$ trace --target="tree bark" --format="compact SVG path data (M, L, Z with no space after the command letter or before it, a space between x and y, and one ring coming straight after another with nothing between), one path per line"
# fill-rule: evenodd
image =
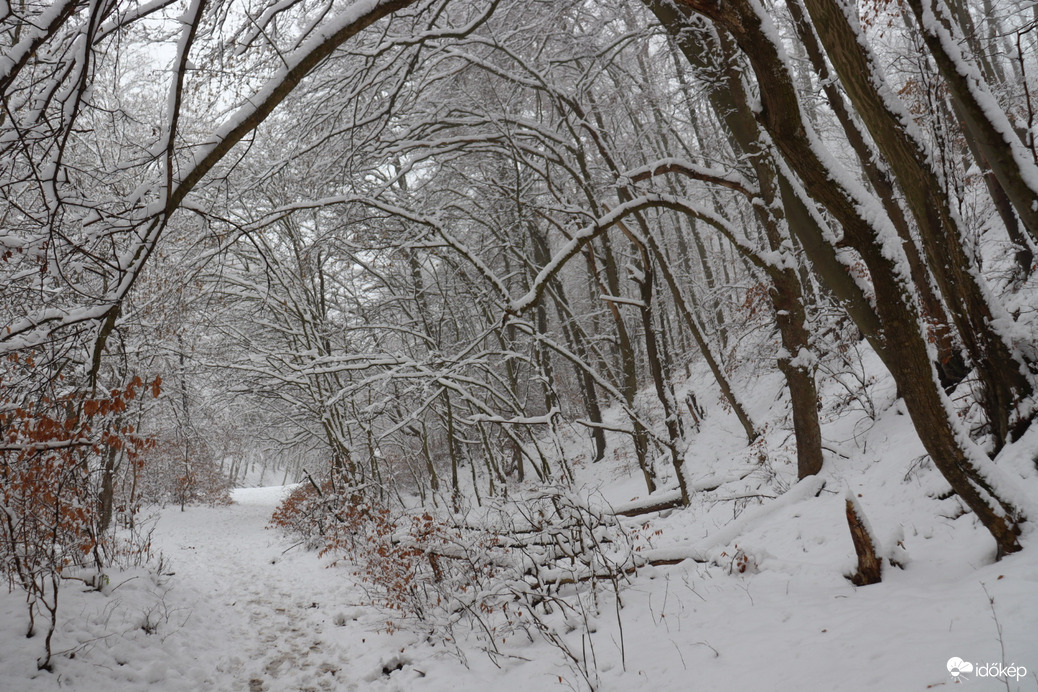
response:
M749 151L757 174L760 202L753 205L755 216L771 251L783 257L782 267L767 263L767 273L772 283L769 294L783 349L776 363L786 380L790 395L797 450L798 479L819 473L824 461L818 417L818 398L815 377L815 358L811 351L804 295L795 267L796 259L790 254L791 244L786 233L787 226L778 200L777 175L770 157L760 158L766 150L759 144ZM724 62L723 82L729 95L741 110L748 111L741 74L736 68L736 49L728 36L719 36L719 44Z
M771 166L775 171L779 195L790 231L797 239L824 285L835 295L863 335L884 362L890 357L880 336L880 323L874 309L861 287L855 281L848 266L840 260L833 245L827 240L828 231L823 228L816 212L812 211L782 170L771 161ZM668 0L642 0L662 24L686 60L697 70L715 74L717 69L711 52L702 35L714 33L689 8ZM712 89L707 93L713 109L729 131L731 143L737 155L746 155L752 151L761 151L750 163L767 162L771 157L770 150L761 146L760 129L752 111L746 107L747 99L728 90Z
M622 315L614 302L606 301L608 309L613 319L616 330L622 377L620 389L629 408L633 411L637 387L637 363L631 339ZM596 255L593 248L589 248L586 254L591 275L597 282L602 292L610 296L619 295L620 291L618 274L610 245L607 237L603 236L602 244L606 279L604 284L598 274ZM647 490L650 494L656 490L656 478L648 457L648 432L638 419L631 415L634 443L637 461L646 483Z
M1014 131L1008 118L1000 108L981 72L960 51L948 11L940 0L907 0L919 25L920 32L942 76L965 126L966 133L977 147L1012 204L1033 242L1038 242L1038 166L1031 159Z
M845 175L836 169L815 146L816 138L805 123L790 73L780 48L770 38L778 35L760 7L749 0L731 0L722 4L706 0L680 0L682 4L701 14L728 30L749 59L761 91L760 120L790 167L801 177L810 195L823 204L843 226L846 240L860 253L871 274L876 294L876 311L882 325L882 334L888 353L897 355L887 360L921 441L938 469L995 539L999 556L1019 550L1017 510L996 494L979 472L972 456L980 453L957 428L931 363L911 283L891 249L893 231L877 227L865 211L871 206Z
M894 182L885 168L881 167L859 124L847 109L842 94L829 71L820 45L800 0L791 0L786 4L793 19L794 27L833 111L872 188L880 200L887 215L901 239L913 281L918 289L924 313L933 330L933 336L938 353L937 365L946 386L956 384L964 378L968 369L954 338L954 332L943 303L933 290L930 273L914 241L907 218L895 195Z
M984 389L982 404L988 417L996 448L1000 448L1010 437L1010 414L1018 400L1030 395L1031 387L1007 343L995 329L995 309L981 283L975 262L965 250L961 225L939 178L928 163L930 157L926 146L906 120L908 114L898 112L896 102L868 48L861 43L861 37L848 13L855 10L839 0L804 0L819 38L851 100L895 176L919 231L925 253L938 286L948 305L951 317Z
M848 578L857 586L863 586L882 582L882 560L877 556L874 538L870 533L864 519L860 514L860 508L853 499L846 499L846 517L858 560L858 567L856 572Z

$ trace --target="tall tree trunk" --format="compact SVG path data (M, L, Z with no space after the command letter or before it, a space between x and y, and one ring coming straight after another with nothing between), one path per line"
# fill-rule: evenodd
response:
M694 320L690 320L689 325L699 348L721 390L724 397L732 407L733 411L743 427L749 442L753 442L759 434L748 415L736 396L727 378L700 330L694 324ZM641 239L636 240L623 222L617 224L635 245L640 246L654 237L643 215L636 211L633 215L641 233ZM611 153L604 145L600 136L595 136L595 141L600 154L612 173L619 179L623 172L613 159ZM618 200L622 203L631 202L636 192L629 186L622 186L617 191ZM606 131L605 125L592 99L593 115L600 134ZM653 253L661 262L666 262L665 255L654 240L650 240L653 244ZM608 236L603 235L603 245L608 248ZM618 295L617 289L611 288L610 295ZM611 308L619 315L617 308L611 302ZM610 266L607 262L607 276L610 275L609 270ZM587 117L581 112L577 112L583 118ZM616 275L614 267L612 275Z
M776 174L769 157L763 157L765 149L759 146L749 152L753 158L762 203L753 205L754 213L772 252L783 258L781 262L767 264L771 284L770 297L783 348L777 363L786 380L790 393L795 437L797 446L798 479L819 473L823 463L821 430L818 418L818 398L815 377L816 360L811 350L804 295L796 269L796 258L790 253L791 247L778 198ZM724 84L740 108L748 110L741 73L737 68L737 51L729 36L721 35L719 44L724 62Z
M451 502L455 511L459 511L461 498L459 469L460 465L460 456L455 431L455 420L449 391L446 387L441 390L444 403L444 411L446 440L451 466Z
M619 388L628 407L633 411L637 389L637 363L632 342L624 320L615 302L606 300L606 304L613 319L616 330L618 347L621 363L621 384ZM620 292L619 278L608 237L603 235L602 247L604 270L606 281L602 282L598 274L596 255L594 248L588 248L586 256L591 274L599 284L600 293L610 296L617 296ZM631 416L631 421L637 462L643 474L647 489L650 494L656 490L656 478L648 456L648 432L635 416Z
M836 169L824 152L815 149L816 139L798 114L802 113L787 64L772 37L779 35L761 8L750 0L730 0L721 6L711 0L679 0L683 4L728 30L749 59L761 91L760 119L790 167L800 176L811 195L825 206L844 227L845 240L859 252L870 271L876 294L876 309L889 353L898 355L887 362L906 404L916 430L936 467L995 539L999 556L1019 550L1016 508L999 496L979 471L975 459L981 453L960 431L939 384L930 359L911 283L888 240L891 232L877 226L865 212L871 206L845 173Z
M982 285L974 261L964 247L961 225L939 178L928 162L930 157L925 143L911 126L906 112L901 112L879 68L857 29L856 9L838 0L804 0L819 38L855 107L897 179L919 231L928 262L967 352L984 388L983 404L997 449L1010 438L1010 415L1019 399L1031 394L1031 386L1005 340L995 329L996 311Z
M908 221L901 206L896 198L894 184L887 170L881 167L858 122L846 108L842 94L830 74L820 45L800 0L792 0L787 3L798 36L833 111L858 159L866 178L879 198L887 215L901 239L913 281L918 288L924 313L932 327L938 354L938 368L946 385L958 384L967 373L967 367L954 339L954 332L943 304L932 288L930 273L912 237Z
M980 70L960 51L957 33L949 11L941 0L907 0L919 24L920 32L946 84L967 132L1009 199L1032 240L1038 244L1038 168L1014 131L1008 117L1000 108Z
M836 250L826 237L832 233L824 228L819 217L802 197L795 182L788 179L782 169L771 160L770 150L762 145L759 126L745 94L715 87L707 92L712 108L728 131L731 143L737 155L745 156L754 151L761 152L750 160L754 166L765 164L775 170L779 195L790 231L797 238L823 285L835 295L863 335L884 362L890 357L881 335L881 325L873 307L846 264L839 259ZM666 29L680 52L695 70L711 75L710 81L715 81L719 67L715 62L717 39L715 31L694 14L692 9L670 0L642 0Z
M1023 282L1033 270L1034 254L1025 232L1022 228L1012 202L993 171L978 143L968 128L961 105L957 98L950 98L951 105L970 156L982 172L982 176L990 197L1014 248L1013 257L1016 264L1017 279ZM997 81L1003 84L1006 76L999 70L1000 77L996 77L996 63L992 63L980 47L968 9L957 2L951 2L948 7L956 22L963 30L974 54L980 61L986 79L990 84ZM909 10L905 9L901 13L908 31L918 33Z
M604 456L606 447L605 430L601 427L602 415L593 379L585 369L574 365L574 371L581 393L582 401L590 422L594 424L591 428L591 435L595 447L594 462L600 461ZM587 353L582 336L574 331L568 323L572 315L562 282L553 277L549 287L562 327L563 334L569 348L583 360L587 361ZM535 267L539 270L550 261L551 255L548 240L539 224L531 223L529 227L529 234L532 242Z
M114 482L117 466L118 450L113 446L109 446L103 460L101 484L99 495L99 509L98 528L102 533L110 527L114 508ZM115 427L121 427L121 418L117 418Z
M657 395L663 407L665 424L668 434L668 444L672 464L681 494L682 502L686 507L689 503L690 498L683 467L683 447L678 419L678 407L669 382L665 381L663 355L660 351L653 319L652 305L654 282L653 261L647 249L642 243L636 243L641 256L641 276L636 276L635 281L638 285L641 304L639 310L641 316L646 348L646 358Z
M762 204L754 204L754 214L771 251L787 255L784 268L769 265L768 274L772 284L769 292L783 348L778 364L786 379L791 398L794 429L797 442L798 476L801 478L818 473L822 465L821 431L817 413L817 392L814 373L815 362L810 350L810 336L805 323L804 295L795 267L795 258L788 256L787 238L776 216L779 176L766 148L760 142L740 74L734 62L735 48L725 37L703 35L699 43L686 43L685 52L693 56L701 68L710 70L721 87L713 92L711 101L718 118L743 134L732 145L739 154L747 155L757 175ZM713 46L710 38L717 39Z

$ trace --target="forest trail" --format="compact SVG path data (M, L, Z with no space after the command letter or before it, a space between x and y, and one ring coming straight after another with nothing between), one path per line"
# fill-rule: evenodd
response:
M305 560L285 559L285 539L266 528L278 494L264 489L237 491L237 504L221 508L192 508L182 513L169 508L164 512L155 532L156 543L175 571L173 590L200 596L193 617L207 621L221 634L223 655L213 671L231 677L234 688L254 692L285 689L318 690L343 688L334 677L344 667L339 654L328 646L323 630L334 626L329 608L337 595L326 592L334 583L321 563L308 553Z
M481 654L481 640L463 629L456 648L415 628L386 633L386 613L365 605L367 594L346 565L327 569L325 561L267 525L282 489L235 490L235 504L221 507L167 507L159 512L153 536L154 561L147 566L112 571L104 593L69 582L62 591L65 614L56 633L54 673L35 670L41 638L25 639L23 605L17 593L0 600L0 621L17 624L0 632L0 689L4 692L137 692L297 692L302 691L419 692L516 692L534 689L586 689L576 671L547 643L516 638L495 661ZM856 590L841 574L851 549L843 527L830 519L842 510L843 495L822 496L784 508L739 539L761 561L759 570L733 574L693 563L647 570L624 593L622 637L606 600L593 642L602 690L681 690L691 688L781 692L807 690L923 689L950 684L945 662L955 655L976 662L1015 662L1036 671L1038 554L1030 550L996 564L983 561L990 547L979 531L957 536L955 559L942 558L952 545L947 537L911 534L906 540L915 560L906 570L890 571L883 584ZM1036 692L1038 679L1029 675L1008 689ZM971 680L977 690L1007 689L992 680ZM674 515L674 522L692 522L688 513Z
M363 586L345 565L327 569L327 561L266 525L285 491L284 487L234 489L232 505L213 507L188 506L184 512L172 504L143 518L139 526L146 531L151 527L152 561L146 566L112 568L103 593L69 580L61 590L63 612L54 638L54 672L40 671L34 664L42 649L41 637L25 638L24 599L17 593L0 595L0 650L0 692L138 692L354 692L408 692L419 689L434 692L487 689L498 670L485 660L476 660L471 671L442 646L433 646L420 634L405 630L386 631L385 614L369 605Z
M374 650L367 656L363 649L385 648L387 635L378 633L369 613L355 606L362 595L345 570L329 570L313 553L291 545L282 535L266 527L282 492L278 488L235 490L235 504L227 507L178 509L171 507L164 510L154 532L155 550L161 552L175 574L170 580L166 603L154 614L159 629L180 623L189 635L185 654L195 662L194 681L208 689L247 690L251 692L293 690L308 691L382 688L397 689L399 682L382 673L387 664Z

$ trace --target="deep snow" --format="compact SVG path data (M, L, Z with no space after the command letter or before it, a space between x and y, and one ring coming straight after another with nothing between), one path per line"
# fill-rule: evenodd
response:
M1022 552L995 563L993 543L955 498L939 499L947 485L927 462L902 406L881 383L869 391L878 412L874 421L856 409L824 412L829 460L820 480L794 487L789 435L776 426L763 443L747 449L734 419L714 400L686 460L689 485L699 489L692 508L632 519L659 554L694 555L708 561L641 569L623 593L619 620L608 593L592 623L593 634L582 642L580 628L565 635L572 649L597 662L599 690L950 690L956 682L945 667L953 657L975 664L958 679L966 690L1038 690L1038 547L1029 524ZM64 689L86 692L121 690L425 690L429 691L587 689L575 667L545 641L516 638L495 662L482 653L474 636L452 649L408 630L385 633L385 616L373 608L347 566L333 566L265 525L284 488L237 489L233 506L159 510L152 550L163 555L164 574L151 567L114 572L103 594L74 583L65 585L53 674L35 670L42 638L26 639L24 606L18 593L0 595L0 690L7 692ZM884 583L857 589L842 576L854 568L854 555L843 512L847 492L854 494L886 552L905 562L905 570L886 568ZM616 506L643 495L636 470L622 452L597 465L576 460L578 479L593 494ZM776 396L754 396L752 413L758 422L783 406ZM981 677L991 663L1028 670L1019 681ZM1029 458L1038 444L1034 430L1009 453ZM758 394L781 390L764 379L753 384ZM747 572L731 570L737 555L746 555Z

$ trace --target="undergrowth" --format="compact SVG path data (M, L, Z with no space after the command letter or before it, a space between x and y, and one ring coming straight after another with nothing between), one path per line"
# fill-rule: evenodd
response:
M477 641L493 661L513 655L504 646L511 638L544 639L557 648L590 689L597 687L592 633L605 603L619 618L622 588L635 567L641 539L624 530L613 515L600 512L566 486L548 486L520 500L493 498L478 509L459 512L416 510L393 507L358 489L334 490L332 482L299 485L276 509L270 526L290 532L337 564L349 566L362 584L370 604L385 613L388 631L403 627L424 632L430 640L447 644L464 660L459 640Z

